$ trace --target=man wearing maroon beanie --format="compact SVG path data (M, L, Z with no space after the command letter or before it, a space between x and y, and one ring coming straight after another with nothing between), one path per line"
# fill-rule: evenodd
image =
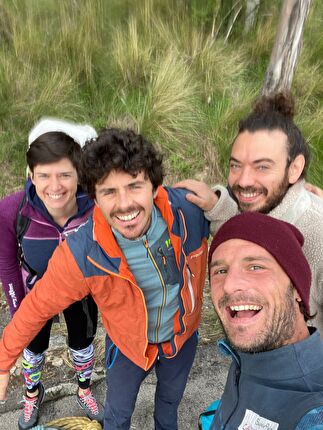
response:
M323 429L323 342L316 328L308 328L306 322L310 317L309 298L311 279L311 271L302 250L303 237L297 228L285 222L257 212L248 212L233 217L222 226L213 239L209 253L209 271L212 299L216 311L222 323L227 339L220 342L220 348L233 357L224 392L213 420L210 430L223 429L267 429L280 430Z

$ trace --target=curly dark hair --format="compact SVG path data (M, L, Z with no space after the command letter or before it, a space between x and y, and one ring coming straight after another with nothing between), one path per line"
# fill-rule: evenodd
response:
M160 184L162 184L164 175L162 160L162 156L155 148L155 147L142 136L130 130L123 130L115 128L103 128L97 138L86 143L83 149L82 166L80 181L82 185L86 190L91 198L95 198L95 188L97 184L101 184L110 173L112 171L123 171L135 177L139 172L143 171L150 180L155 191Z
M310 159L310 151L308 143L306 142L299 129L294 122L293 119L295 112L295 107L294 100L290 92L285 91L264 96L257 100L251 113L245 118L240 121L238 133L239 134L245 131L254 132L261 130L280 130L287 135L288 143L288 154L287 167L301 153L304 157L306 161L300 178L305 177Z
M60 161L65 158L69 159L79 175L80 173L80 164L82 153L81 146L68 135L62 132L48 132L41 135L32 142L26 154L27 165L32 174L35 167L40 164L48 164Z

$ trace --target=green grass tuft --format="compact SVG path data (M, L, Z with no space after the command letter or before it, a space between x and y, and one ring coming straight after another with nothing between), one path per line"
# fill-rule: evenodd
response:
M15 176L12 187L6 177L0 178L0 191L2 195L23 183L25 168L25 153L28 133L33 124L42 116L54 116L91 123L98 129L108 124L132 128L144 134L164 151L168 174L167 181L192 176L211 182L225 179L227 171L227 157L241 117L247 114L253 101L261 90L276 31L280 1L262 1L254 28L248 35L243 30L245 14L244 2L212 0L139 0L135 2L128 0L85 0L78 2L67 0L31 0L25 1L1 0L0 5L0 164ZM323 17L323 2L314 2L305 29L304 42L293 85L299 112L296 121L310 143L313 154L308 177L317 184L323 187L322 160L323 40L321 33ZM243 6L234 21L234 14Z

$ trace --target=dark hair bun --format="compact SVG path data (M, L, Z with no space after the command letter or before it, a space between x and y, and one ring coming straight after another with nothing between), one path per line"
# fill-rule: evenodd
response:
M255 113L261 114L275 111L286 117L290 118L292 120L295 114L295 110L294 101L292 96L290 92L278 92L280 93L275 93L267 96L263 96L257 100L254 106L253 111Z

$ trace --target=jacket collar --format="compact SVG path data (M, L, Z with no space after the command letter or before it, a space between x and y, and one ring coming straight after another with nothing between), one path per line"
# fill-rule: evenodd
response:
M295 224L305 211L307 211L311 205L311 200L310 193L304 188L305 181L301 179L297 181L294 185L290 186L288 190L280 204L273 209L269 214L271 216L285 221L290 223Z
M242 373L255 377L262 378L266 378L269 374L271 380L289 379L301 378L306 374L314 369L323 369L322 356L323 358L323 342L317 329L310 328L310 336L299 342L270 351L255 354L238 352L234 350L225 342L227 350L240 365Z

